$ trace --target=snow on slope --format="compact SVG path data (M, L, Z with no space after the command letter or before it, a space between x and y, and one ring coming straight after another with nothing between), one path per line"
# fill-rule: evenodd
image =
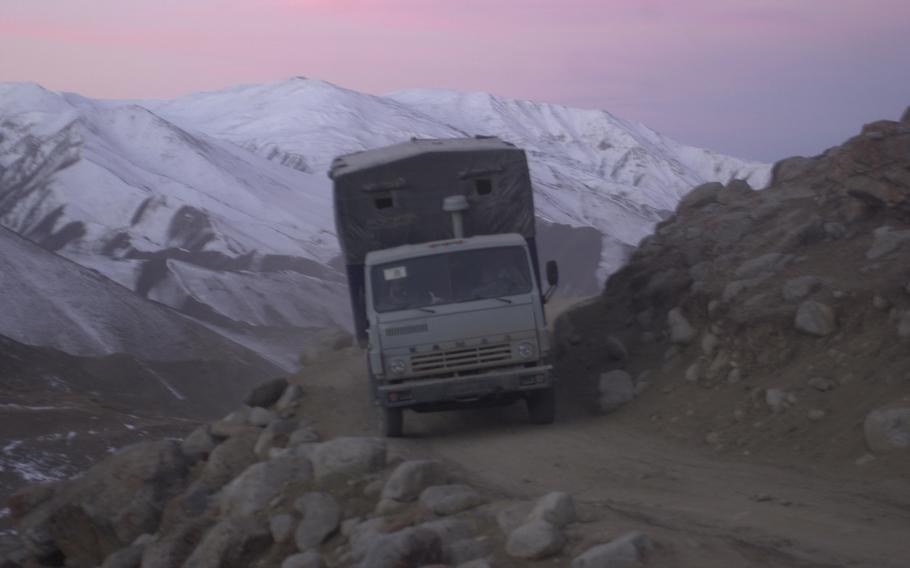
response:
M330 323L348 324L344 277L331 261L337 255L327 167L336 155L420 137L425 138L495 134L528 150L541 223L541 244L546 250L548 237L584 250L588 260L565 274L590 274L585 292L596 291L595 272L601 281L688 189L702 182L740 177L761 188L768 178L770 166L746 162L679 144L639 124L624 121L607 113L496 97L487 94L421 90L374 97L319 81L296 78L264 85L242 86L163 101L102 101L50 92L32 84L0 83L0 223L49 249L94 269L149 298L171 305L236 337L249 337L257 328L267 331L261 338Z
M324 172L335 155L403 141L413 137L423 138L483 135L496 135L528 150L541 220L577 227L595 227L605 236L599 276L601 280L624 260L624 246L635 246L667 210L673 210L680 197L700 182L741 178L758 188L766 186L771 167L682 145L639 124L622 120L606 112L496 97L488 94L430 90L403 91L382 97L361 94L320 81L293 79L266 85L243 86L211 93L199 93L168 101L145 101L141 103L167 119L217 138L226 139L262 155L309 171Z
M257 156L230 143L187 132L140 106L96 101L70 94L60 95L29 84L1 84L0 89L0 223L54 251L97 270L129 288L221 325L316 327L330 322L347 323L343 275L326 266L337 250L332 227L331 207L322 176L308 175ZM257 274L257 284L251 287L246 274Z
M141 298L97 273L48 251L0 226L0 303L3 311L0 320L0 334L24 344L54 348L74 355L94 357L124 353L149 361L171 361L234 357L256 360L254 355L173 310Z

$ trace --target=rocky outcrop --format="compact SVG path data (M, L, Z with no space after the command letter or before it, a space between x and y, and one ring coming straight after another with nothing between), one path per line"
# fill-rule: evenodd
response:
M854 462L865 446L877 453L901 453L903 416L893 408L906 394L906 377L910 376L910 262L910 125L905 120L873 122L844 144L811 158L792 158L776 163L770 187L754 192L742 181L700 185L683 198L676 211L639 244L626 265L608 279L602 297L568 311L555 322L559 360L574 374L587 377L586 402L601 411L611 411L640 398L648 414L640 423L678 439L697 440L719 452L750 454L791 446L798 455L810 447L813 456ZM623 357L606 356L614 340L623 346ZM636 419L631 411L621 413L624 419Z

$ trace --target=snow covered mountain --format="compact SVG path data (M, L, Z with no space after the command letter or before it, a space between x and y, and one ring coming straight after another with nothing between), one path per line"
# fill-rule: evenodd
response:
M0 223L51 250L98 271L145 296L174 307L251 346L274 345L278 336L293 346L299 330L334 323L348 325L344 279L333 260L337 257L327 166L336 155L420 137L444 137L495 134L528 150L536 192L543 260L573 252L564 287L575 293L590 293L685 192L703 181L745 178L756 188L766 185L770 166L747 162L679 144L643 126L619 119L606 112L500 98L486 94L420 90L373 97L319 81L296 78L265 85L243 86L164 101L104 101L50 92L34 84L0 83Z

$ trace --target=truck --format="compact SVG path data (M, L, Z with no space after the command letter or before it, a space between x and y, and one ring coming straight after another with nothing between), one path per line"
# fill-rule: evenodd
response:
M542 285L535 236L535 213L531 180L525 151L496 137L415 140L337 157L331 165L335 223L348 283L355 336L364 349L371 393L379 412L380 432L387 437L403 436L404 411L430 412L525 402L531 423L552 424L555 412L555 380L551 358L551 339L543 307L558 285L558 265L552 260L546 264L547 290Z

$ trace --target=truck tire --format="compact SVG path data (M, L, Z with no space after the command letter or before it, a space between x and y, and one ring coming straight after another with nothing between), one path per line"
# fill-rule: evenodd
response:
M550 424L554 422L555 416L555 388L551 387L530 392L527 396L526 401L529 417L529 421L534 424Z
M401 437L403 434L403 409L391 407L380 407L380 432L385 437L392 438Z

